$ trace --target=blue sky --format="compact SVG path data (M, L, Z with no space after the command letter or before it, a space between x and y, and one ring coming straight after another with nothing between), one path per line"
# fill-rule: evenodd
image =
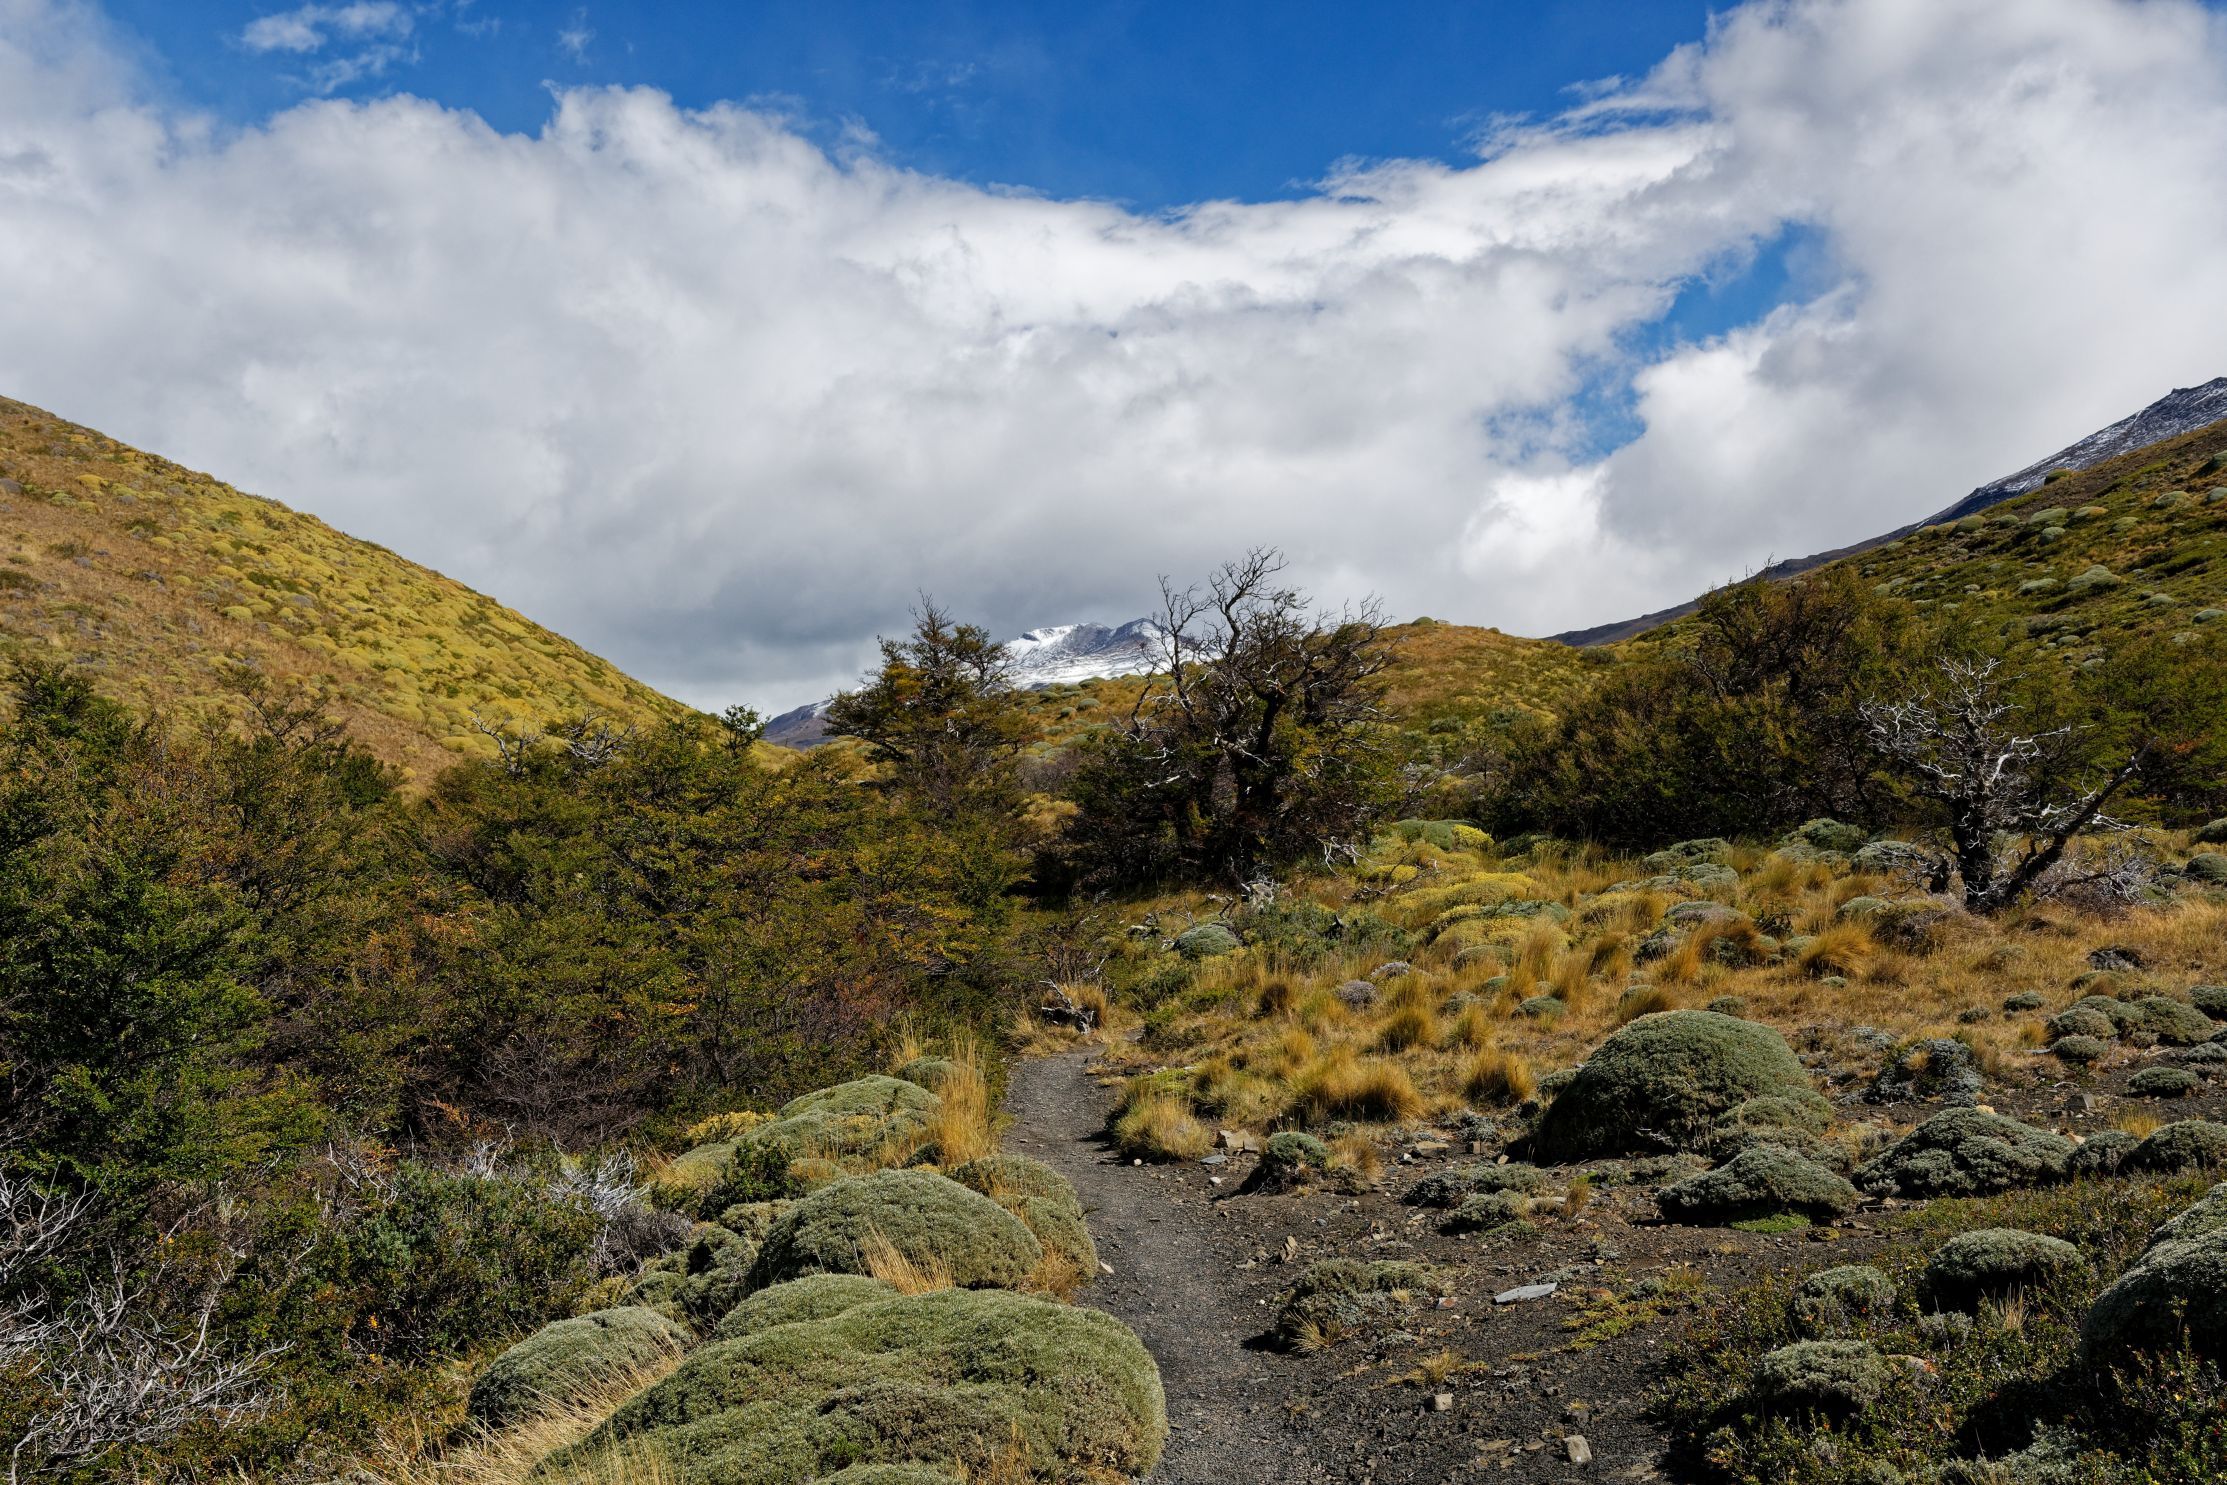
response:
M759 98L790 107L813 134L831 140L851 120L874 132L889 158L935 174L1063 196L1106 196L1149 210L1220 197L1256 200L1298 195L1340 158L1456 157L1493 115L1550 113L1568 104L1571 86L1650 68L1673 46L1702 36L1709 7L1687 0L1489 0L1485 3L1264 3L927 3L917 0L740 3L646 0L628 4L404 3L411 22L398 56L333 92L351 98L406 91L477 112L500 129L536 131L548 115L548 84L645 84L665 90L683 107ZM251 51L240 39L255 19L299 8L285 4L112 0L110 14L143 41L182 99L244 123L320 91L302 55Z
M321 516L476 586L691 702L793 706L853 676L922 590L998 632L1143 613L1162 573L1184 581L1261 542L1285 549L1296 580L1330 603L1378 594L1390 611L1548 634L1668 605L1765 562L1891 530L2178 387L2227 372L2227 192L2191 187L2227 178L2227 22L2191 0L1733 0L1719 8L1613 0L1520 4L562 4L487 0L0 0L0 390Z

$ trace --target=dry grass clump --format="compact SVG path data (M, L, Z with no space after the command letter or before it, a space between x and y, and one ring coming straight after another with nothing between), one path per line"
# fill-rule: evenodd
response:
M1295 1082L1292 1112L1303 1124L1319 1124L1338 1117L1390 1123L1419 1118L1426 1110L1427 1104L1406 1069L1398 1063L1377 1059L1359 1059L1349 1046L1338 1046L1303 1071Z
M1350 1132L1331 1142L1329 1168L1361 1185L1374 1186L1380 1177L1383 1169L1382 1155L1373 1142L1357 1132Z
M1618 1025L1622 1025L1643 1015L1652 1014L1677 1008L1678 1001L1663 987L1649 985L1622 997L1618 1001L1615 1018Z
M1187 1102L1171 1094L1157 1093L1143 1096L1119 1114L1111 1127L1115 1143L1121 1153L1137 1158L1164 1160L1197 1160L1212 1151L1212 1133L1193 1114Z
M1507 1052L1497 1047L1488 1047L1478 1052L1462 1070L1460 1090L1469 1102L1482 1105L1517 1103L1532 1096L1536 1090L1536 1076L1530 1063L1520 1055Z
M1434 1044L1438 1038L1438 1027L1432 1012L1424 1006L1408 1005L1396 1008L1377 1026L1376 1049L1390 1053L1399 1053Z
M1796 955L1796 965L1803 974L1813 977L1835 975L1850 978L1858 976L1878 953L1878 947L1868 929L1859 922L1839 922L1821 929Z
M1464 1009L1449 1026L1443 1044L1450 1049L1480 1050L1491 1045L1495 1034L1495 1021L1482 1005L1472 1004Z
M993 1153L997 1146L994 1117L981 1045L969 1034L955 1037L945 1055L950 1067L937 1091L939 1103L924 1132L924 1141L933 1144L939 1163L950 1167Z
M861 1261L867 1276L889 1284L902 1295L918 1295L953 1288L954 1279L947 1265L933 1255L909 1256L876 1229L868 1233L860 1246Z
M383 1485L525 1485L530 1479L534 1485L672 1485L678 1476L660 1452L635 1439L558 1466L544 1466L549 1459L583 1440L623 1404L670 1374L683 1359L677 1352L649 1363L606 1374L580 1397L553 1403L517 1425L499 1430L476 1428L440 1444L422 1435L406 1441L391 1460L364 1463L359 1477Z

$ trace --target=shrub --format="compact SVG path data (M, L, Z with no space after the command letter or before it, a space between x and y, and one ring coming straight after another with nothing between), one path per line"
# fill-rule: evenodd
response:
M675 1356L690 1343L688 1332L653 1309L636 1306L602 1310L549 1324L498 1355L473 1383L466 1410L473 1421L489 1428L509 1427L544 1409L556 1409L664 1356Z
M1534 1166L1521 1163L1498 1164L1479 1162L1449 1168L1422 1179L1401 1197L1406 1204L1440 1208L1453 1208L1472 1195L1504 1192L1533 1193L1545 1185L1545 1175Z
M828 1319L861 1305L896 1297L896 1290L886 1282L866 1275L842 1273L816 1273L764 1288L740 1301L720 1320L714 1332L715 1339L734 1340L775 1326Z
M843 1163L876 1160L924 1137L940 1104L936 1095L912 1081L876 1074L812 1092L781 1106L775 1119L748 1132L738 1143L734 1162L738 1170L750 1164L752 1157L821 1158ZM786 1194L778 1191L733 1195L716 1204Z
M2227 985L2199 985L2190 990L2190 1001L2193 1006L2214 1021L2227 1021Z
M1151 1357L1128 1330L1105 1314L1008 1293L948 1291L862 1303L828 1318L776 1326L700 1348L672 1375L626 1405L577 1452L586 1455L634 1440L663 1457L678 1485L801 1485L850 1466L927 1464L968 1479L1016 1465L1033 1478L1078 1479L1101 1473L1144 1476L1156 1463L1166 1431L1164 1395Z
M2049 1051L2064 1062L2081 1066L2093 1064L2109 1054L2109 1044L2093 1036L2085 1035L2065 1035L2050 1044Z
M908 1061L896 1070L894 1076L902 1080L911 1082L931 1092L940 1094L945 1083L956 1072L956 1066L950 1059L937 1056L919 1056Z
M2129 1091L2139 1097L2167 1099L2184 1097L2202 1086L2201 1077L2183 1067L2153 1066L2139 1071L2129 1081Z
M2136 1136L2121 1130L2106 1129L2089 1136L2077 1146L2067 1163L2066 1172L2068 1176L2089 1176L2114 1174L2121 1168L2127 1157L2141 1142Z
M2082 1037L2094 1040L2107 1040L2116 1036L2119 1028L2110 1018L2098 1010L2086 1005L2075 1005L2050 1018L2045 1024L2046 1035L2053 1041L2069 1037Z
M1868 1192L1909 1196L1978 1195L2052 1180L2062 1176L2074 1148L2070 1139L1999 1115L1968 1108L1951 1108L1933 1116L1857 1172L1857 1183Z
M1764 1095L1747 1100L1727 1112L1722 1123L1730 1126L1806 1130L1812 1133L1822 1133L1832 1122L1832 1106L1827 1099L1811 1090L1803 1089L1785 1093Z
M2020 1012L2040 1009L2046 1005L2046 998L2038 992L2029 990L2015 993L2005 998L2002 1008L2007 1012Z
M1866 1101L1877 1103L1939 1099L1958 1106L1976 1104L1985 1084L1971 1048L1952 1038L1927 1038L1899 1050L1891 1057L1865 1093Z
M1340 1258L1311 1264L1287 1295L1269 1334L1271 1343L1287 1351L1318 1350L1354 1332L1367 1321L1387 1315L1415 1296L1445 1292L1445 1278L1425 1265L1406 1261L1367 1262Z
M912 1264L940 1266L961 1288L1006 1287L1019 1283L1043 1258L1043 1248L1022 1222L987 1197L943 1176L922 1170L892 1170L837 1181L804 1198L773 1228L749 1275L752 1290L813 1272L864 1273L870 1240L879 1238Z
M1267 1140L1260 1162L1246 1184L1248 1189L1282 1192L1296 1189L1328 1170L1332 1152L1322 1140L1301 1132L1284 1130Z
M1052 1260L1062 1263L1078 1282L1095 1272L1098 1258L1077 1193L1066 1178L1045 1164L1017 1154L997 1153L959 1166L948 1172L952 1179L991 1198L1022 1221Z
M1441 1225L1441 1230L1450 1233L1490 1231L1524 1219L1531 1211L1531 1199L1513 1191L1498 1191L1473 1195L1463 1198Z
M1535 1141L1548 1158L1569 1160L1685 1145L1695 1142L1729 1109L1758 1095L1809 1089L1806 1074L1782 1038L1769 1027L1706 1011L1676 1011L1636 1018L1604 1041L1548 1109Z
M1174 947L1184 958L1193 960L1221 956L1236 952L1242 948L1242 942L1230 928L1218 923L1205 923L1194 926L1175 938Z
M2092 1362L2124 1361L2130 1351L2170 1352L2184 1345L2215 1360L2227 1357L2227 1232L2213 1231L2191 1238L2160 1241L2095 1297L2082 1328L2082 1350Z
M1860 1264L1825 1269L1809 1276L1797 1285L1789 1301L1789 1316L1797 1332L1809 1339L1830 1338L1857 1322L1887 1314L1895 1304L1896 1287L1881 1270Z
M1728 1164L1664 1188L1656 1198L1665 1217L1673 1221L1710 1224L1723 1223L1795 1211L1813 1217L1831 1217L1850 1211L1861 1202L1857 1191L1842 1177L1780 1146L1760 1145L1735 1156Z
M2164 1172L2174 1172L2227 1166L2227 1125L2193 1118L2166 1125L2149 1134L2127 1157L2125 1163L2128 1169Z
M2151 1247L2166 1240L2184 1240L2227 1231L2227 1181L2212 1188L2195 1203L2153 1230L2150 1236Z
M2160 1040L2173 1045L2193 1045L2207 1041L2217 1029L2209 1017L2193 1005L2164 996L2148 996L2134 1002L2132 1009L2138 1014L2140 1027L2156 1034Z
M1892 1378L1891 1365L1870 1343L1850 1340L1805 1340L1766 1353L1758 1360L1750 1382L1754 1398L1765 1407L1838 1413L1858 1410L1876 1404Z
M2078 1248L2060 1239L2011 1228L1991 1228L1962 1233L1942 1246L1928 1261L1921 1280L1929 1301L1945 1309L1972 1310L1982 1297L2000 1297L2019 1291L2044 1289L2088 1267Z

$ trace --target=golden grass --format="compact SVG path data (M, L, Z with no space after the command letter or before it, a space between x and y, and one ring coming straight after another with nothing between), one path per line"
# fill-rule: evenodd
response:
M1397 1053L1432 1044L1438 1039L1438 1028L1434 1015L1424 1007L1410 1005L1394 1009L1378 1026L1375 1041L1377 1049L1384 1052Z
M1460 1091L1472 1103L1484 1105L1517 1103L1532 1096L1536 1090L1536 1075L1527 1059L1494 1046L1480 1051L1468 1061L1462 1072Z
M1383 1169L1383 1158L1375 1143L1359 1132L1349 1132L1332 1141L1329 1165L1332 1170L1342 1173L1363 1184L1373 1186L1380 1177Z
M889 1284L902 1295L920 1295L954 1288L954 1281L948 1266L932 1255L916 1258L901 1251L879 1231L870 1230L860 1245L860 1259L868 1276Z
M1359 1058L1349 1046L1337 1046L1303 1071L1294 1082L1292 1111L1303 1123L1316 1124L1335 1118L1393 1122L1419 1118L1428 1106L1405 1067L1394 1061Z
M938 1161L945 1166L959 1165L994 1152L998 1145L983 1050L971 1033L954 1036L944 1055L952 1066L938 1091L939 1104L922 1137L935 1146Z
M1194 1116L1186 1101L1167 1094L1153 1094L1140 1099L1118 1115L1111 1130L1117 1147L1123 1154L1146 1159L1197 1160L1212 1151L1212 1132Z
M667 1357L610 1375L580 1397L556 1403L543 1412L506 1430L471 1429L454 1440L438 1442L422 1434L405 1442L391 1458L362 1462L361 1477L382 1485L525 1485L530 1479L534 1485L672 1485L678 1476L662 1455L639 1440L630 1440L557 1467L544 1467L551 1457L580 1443L624 1403L673 1372L682 1358L677 1350Z
M1858 976L1878 953L1878 947L1866 926L1857 922L1839 922L1823 928L1796 955L1796 965L1803 974L1818 977L1835 975L1850 978Z

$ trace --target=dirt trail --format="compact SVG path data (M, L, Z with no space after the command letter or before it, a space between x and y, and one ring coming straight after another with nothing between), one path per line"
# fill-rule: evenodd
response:
M1087 1076L1088 1053L1017 1062L1012 1071L1006 1104L1017 1121L1004 1139L1005 1148L1043 1161L1071 1179L1078 1191L1102 1259L1114 1272L1101 1273L1083 1301L1112 1313L1136 1330L1160 1366L1169 1404L1172 1435L1153 1485L1218 1485L1286 1477L1283 1466L1307 1460L1313 1451L1282 1415L1276 1359L1244 1344L1264 1328L1267 1314L1233 1284L1235 1234L1215 1230L1222 1223L1198 1188L1160 1168L1134 1167L1116 1157L1102 1139L1108 1096Z

